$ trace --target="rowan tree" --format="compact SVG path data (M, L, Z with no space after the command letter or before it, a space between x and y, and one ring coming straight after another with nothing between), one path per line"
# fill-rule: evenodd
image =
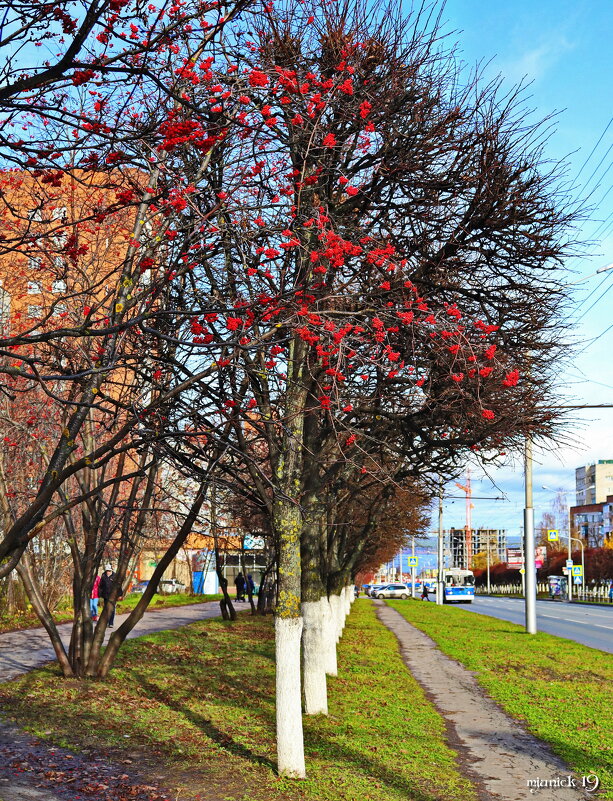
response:
M2 3L3 36L0 45L0 71L5 79L0 95L1 216L0 265L3 281L2 311L12 306L0 338L0 373L4 374L3 390L11 397L16 381L39 387L70 411L31 505L4 531L0 545L0 575L7 575L16 565L56 493L70 476L104 456L110 459L136 426L142 428L134 443L142 443L143 417L159 419L159 394L149 388L159 380L155 360L156 336L142 326L155 313L160 315L167 284L189 268L179 253L176 264L169 246L175 235L166 222L167 209L178 210L187 201L174 190L171 170L163 179L169 154L185 139L201 147L201 165L224 131L215 122L210 103L195 106L191 92L194 85L209 81L210 55L222 53L221 32L248 3L193 2L152 4L135 0L104 0L90 3L85 11L73 2L33 3ZM80 462L73 458L80 434L93 409L112 434L103 449L86 454ZM25 283L50 284L50 296L37 303L38 313L26 314ZM179 115L183 121L181 129L172 123ZM149 348L151 360L143 362L142 355Z
M67 433L74 443L105 369L121 362L119 344L134 335L153 342L158 368L150 379L156 414L137 408L144 427L154 428L170 459L197 478L227 459L229 469L246 471L268 517L278 549L279 586L276 621L278 758L281 774L304 776L299 663L303 604L317 604L326 594L317 532L328 531L321 498L363 476L398 485L406 476L452 471L472 450L489 460L527 434L546 436L554 425L547 401L559 348L560 307L564 297L557 269L570 246L568 230L573 218L542 155L543 129L526 123L519 93L501 97L498 86L461 75L431 16L403 16L398 6L375 7L345 2L335 5L289 0L230 30L211 60L186 47L186 26L175 30L149 57L168 76L166 58L172 62L173 104L166 84L146 103L148 129L130 140L156 159L136 200L135 226L108 314L97 333L103 344L98 366L89 372ZM56 491L71 447L64 441L51 459L52 473L37 502L41 508ZM158 237L164 244L156 281L144 285L138 265L161 255ZM300 547L314 555L303 583ZM37 511L22 528L35 526ZM319 613L309 617L316 630Z
M558 265L571 246L568 230L573 218L542 155L543 129L526 123L518 91L502 98L498 86L461 77L435 26L386 7L385 15L360 5L287 4L268 8L252 31L228 42L232 65L216 72L219 119L236 123L213 150L202 172L197 147L182 146L183 191L191 186L189 209L171 218L192 269L169 289L178 322L189 313L189 325L177 331L175 361L169 368L177 376L213 368L205 380L195 383L190 418L195 429L212 433L226 420L234 459L242 460L269 515L279 550L279 598L277 606L278 747L280 772L303 776L298 657L302 626L300 541L321 528L303 524L322 507L320 490L357 472L397 482L403 475L452 471L473 451L486 460L519 443L525 434L546 437L554 424L547 399L560 350L558 326L564 297ZM254 437L264 443L266 468L252 458Z

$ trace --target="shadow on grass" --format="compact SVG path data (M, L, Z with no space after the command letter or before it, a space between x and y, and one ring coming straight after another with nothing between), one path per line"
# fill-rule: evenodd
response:
M134 670L133 675L135 680L147 694L147 695L188 720L199 729L212 741L234 756L239 757L255 764L266 766L276 773L277 769L276 764L266 757L257 754L242 744L238 742L229 734L221 730L207 718L185 707L175 700L167 693Z
M382 762L366 755L363 751L359 751L348 746L341 746L333 741L330 735L308 731L306 744L308 755L315 757L321 757L325 753L326 760L332 761L338 766L344 766L348 775L362 775L365 780L376 780L385 785L379 789L380 798L385 798L386 789L394 789L402 793L405 798L411 801L432 801L442 798L439 788L433 787L431 792L426 792L418 788L407 779L400 778L396 772L385 766ZM383 759L388 757L384 754Z

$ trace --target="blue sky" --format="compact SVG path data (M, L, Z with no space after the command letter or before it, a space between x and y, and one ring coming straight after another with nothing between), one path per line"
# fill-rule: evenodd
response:
M553 159L568 157L571 178L576 179L578 196L589 194L595 207L579 234L583 240L595 240L585 258L570 260L568 282L577 282L613 260L613 121L595 149L613 114L612 50L610 36L613 26L613 4L608 0L509 0L505 3L489 3L482 0L448 0L443 16L448 30L456 30L461 56L468 65L487 61L486 76L501 74L510 85L524 79L531 82L528 92L536 119L557 111L561 112L546 152ZM559 400L580 403L613 403L613 328L594 342L613 322L613 270L575 285L574 338L580 344L559 388ZM613 456L613 409L573 412L576 424L569 433L574 441L565 446L555 442L551 453L535 453L535 519L548 510L554 493L541 489L541 485L568 490L568 503L574 503L574 470L577 466ZM508 500L502 502L474 500L473 525L507 529L511 535L519 535L522 523L523 495L523 466L519 459L515 464L492 472L496 486L489 480L478 481L479 468L473 467L473 494L492 497L503 494ZM443 526L463 526L466 518L464 500L446 501ZM449 494L462 494L449 487Z

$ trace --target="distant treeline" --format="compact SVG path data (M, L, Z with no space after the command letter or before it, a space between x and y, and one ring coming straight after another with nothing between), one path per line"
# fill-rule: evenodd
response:
M613 580L613 548L585 548L584 555L586 579L587 583ZM552 550L548 551L547 560L544 566L537 570L537 581L546 581L549 576L555 575L562 576L562 571L568 557L566 550ZM490 583L501 584L521 581L521 576L518 569L511 569L503 562L490 567ZM474 569L475 581L477 586L485 585L487 581L486 569ZM574 564L581 565L581 549L572 552L572 557Z

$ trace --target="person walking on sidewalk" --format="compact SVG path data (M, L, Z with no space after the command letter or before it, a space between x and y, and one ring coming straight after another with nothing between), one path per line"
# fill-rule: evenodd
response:
M429 594L428 596L429 591L427 586L425 582L424 582L422 590L421 599L422 600L429 601Z
M94 583L92 589L90 600L90 609L91 617L93 621L98 621L99 586L102 578L98 575L95 578Z
M240 570L235 579L236 593L236 601L244 601L245 585L245 578Z
M104 611L109 603L109 600L115 584L116 574L113 572L112 565L109 563L105 565L105 569L100 581L98 588L99 597L103 599L104 603L103 610ZM108 621L108 627L113 629L115 614L115 605L113 602Z

